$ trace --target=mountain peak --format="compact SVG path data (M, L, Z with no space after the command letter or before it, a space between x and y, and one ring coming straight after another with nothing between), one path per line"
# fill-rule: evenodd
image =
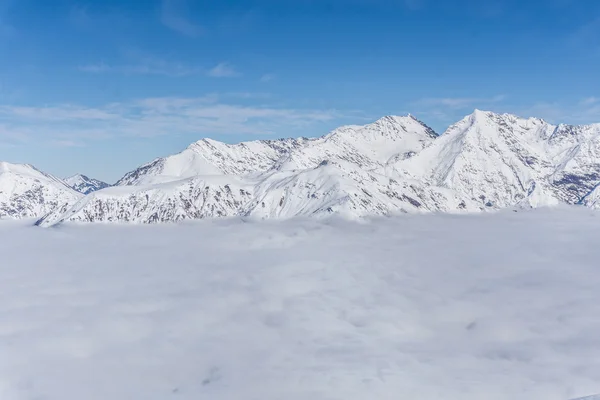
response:
M394 124L403 123L408 123L417 122L421 124L423 123L417 119L411 114L406 114L408 115L388 115L380 118L373 123L377 124L390 123Z
M79 192L86 195L92 192L103 189L110 186L110 185L102 181L96 179L90 178L85 175L81 174L76 174L72 176L65 179L65 183L67 183L70 187Z
M68 177L64 179L66 182L80 179L84 180L88 180L89 178L86 176L82 174L75 174L73 175Z
M488 118L496 116L497 117L501 116L501 114L494 113L494 112L477 109L476 108L470 116L473 120L487 120Z

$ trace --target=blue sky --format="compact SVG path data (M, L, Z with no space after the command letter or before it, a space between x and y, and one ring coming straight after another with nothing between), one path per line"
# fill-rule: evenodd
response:
M600 0L587 0L144 0L0 0L0 160L31 163L60 177L80 172L111 182L143 162L178 151L204 136L228 142L261 138L321 135L341 124L364 124L385 115L412 113L440 132L475 108L541 117L554 122L585 123L600 121Z

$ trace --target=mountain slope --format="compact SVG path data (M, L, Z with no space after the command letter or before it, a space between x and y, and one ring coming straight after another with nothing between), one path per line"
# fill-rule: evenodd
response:
M38 218L57 208L64 210L77 201L82 195L71 188L63 181L53 176L40 171L28 164L13 164L5 162L0 162L0 218L20 219L25 218Z
M103 189L110 186L110 185L102 181L96 179L90 178L84 175L80 174L76 174L64 180L67 184L75 190L83 194L88 194L95 191Z
M181 220L232 216L239 215L243 205L249 201L252 187L233 176L203 176L152 185L139 186L111 187L90 194L81 199L68 210L58 209L39 220L36 225L49 226L66 221L77 222L130 222L141 223L172 222Z
M549 178L550 183L556 191L558 197L563 201L573 204L582 202L585 197L596 188L600 181L600 124L582 126L558 125L548 140L553 149L553 163L556 164L555 171Z

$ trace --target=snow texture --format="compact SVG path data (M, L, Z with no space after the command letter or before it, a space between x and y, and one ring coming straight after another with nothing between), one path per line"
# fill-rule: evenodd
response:
M37 229L25 221L3 221L0 226L0 399L5 400L160 400L169 399L192 400L355 400L373 399L476 400L566 400L600 392L600 293L599 248L600 216L589 208L562 208L464 215L416 215L356 222L343 219L248 222L239 218L150 226L94 225Z

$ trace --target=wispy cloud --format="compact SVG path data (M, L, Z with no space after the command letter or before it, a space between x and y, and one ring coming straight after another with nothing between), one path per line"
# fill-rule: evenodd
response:
M422 99L412 103L413 108L418 115L422 115L425 120L437 121L442 125L447 126L470 113L476 108L499 112L505 112L527 117L538 117L553 123L587 124L600 122L600 98L591 96L569 104L558 102L538 102L524 106L519 106L507 104L505 95L498 95L490 98L430 98Z
M586 98L581 101L581 105L586 106L594 105L595 104L600 103L600 98L598 97L590 97Z
M591 48L597 51L600 47L600 18L595 18L597 19L592 20L581 26L572 33L569 37L569 41L572 46L586 49Z
M50 145L56 147L86 147L83 143L71 140L53 140L49 142Z
M568 104L557 102L538 102L529 107L520 108L512 111L520 115L539 117L553 123L587 124L592 123L600 123L600 98L594 97L589 97L573 104Z
M506 98L503 94L487 98L483 97L430 97L417 100L410 103L410 107L411 111L433 124L437 122L437 129L444 129L449 125L471 112L476 108L494 108L501 104Z
M70 9L69 16L69 21L77 27L82 28L86 28L92 24L92 19L89 13L87 8L81 5L75 5Z
M194 75L204 75L217 78L234 77L241 76L241 73L234 68L231 64L224 62L220 63L212 68L205 68L176 61L165 60L157 57L145 55L141 57L127 57L136 61L124 64L108 64L103 62L78 66L77 69L84 72L93 73L116 73L132 75L162 75L172 77L182 77Z
M179 77L202 74L204 71L201 67L190 66L182 63L153 59L148 59L136 64L111 65L104 63L92 64L84 65L77 68L81 71L92 73L113 73L132 74L155 75L161 75L173 77Z
M501 102L507 97L503 95L499 95L489 98L461 97L451 97L429 98L420 99L412 104L418 106L439 107L444 107L452 109L459 109L480 107L483 105L487 105Z
M404 3L406 7L412 10L416 10L421 8L424 7L425 4L425 0L404 0Z
M186 7L187 5L185 0L162 0L162 3L160 17L162 24L171 29L185 36L196 37L200 35L203 31L202 27L192 22L185 17L186 13Z
M240 76L240 73L230 64L226 62L222 62L217 65L208 71L208 75L212 77L220 78L227 77L235 77Z
M7 21L6 12L11 3L7 2L4 2L0 0L0 39L4 38L9 37L16 33L15 28Z
M335 110L326 110L279 108L267 105L249 106L223 102L218 94L204 97L192 98L167 97L142 99L136 101L108 104L102 107L87 107L71 104L37 107L0 106L0 120L4 121L0 129L0 142L34 142L66 146L80 146L90 141L118 137L152 137L165 135L192 134L198 138L209 135L221 135L226 134L267 135L277 133L281 136L288 136L290 130L300 130L317 123L334 120L345 115Z
M276 79L276 75L271 73L267 73L267 74L262 75L259 81L264 83L274 81L272 80Z
M0 38L4 38L12 36L15 32L15 30L12 26L7 23L3 22L1 18L0 19Z

